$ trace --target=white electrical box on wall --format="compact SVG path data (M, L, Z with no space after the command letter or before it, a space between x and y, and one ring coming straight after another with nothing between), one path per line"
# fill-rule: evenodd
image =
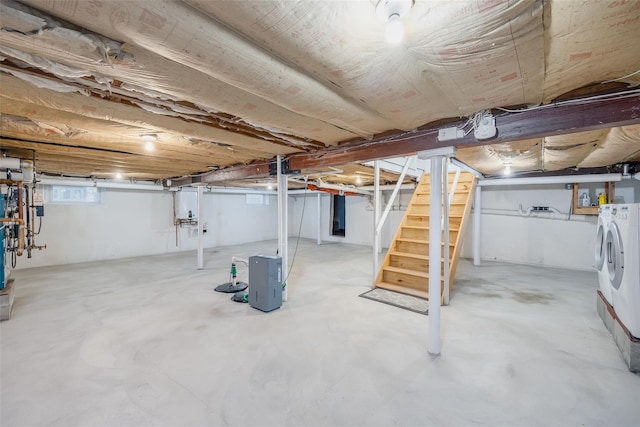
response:
M176 213L178 219L193 219L197 218L198 206L197 193L190 191L180 191L176 193Z

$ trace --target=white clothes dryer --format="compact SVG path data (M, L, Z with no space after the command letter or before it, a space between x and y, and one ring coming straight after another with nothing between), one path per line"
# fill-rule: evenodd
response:
M600 206L597 226L595 252L595 265L598 272L599 284L599 288L604 297L609 304L613 305L611 286L609 276L607 264L605 261L606 255L606 240L607 234L611 220L611 210L613 205L609 204Z
M622 204L611 206L611 221L605 238L606 252L605 261L609 275L614 310L619 320L629 331L634 337L640 337L640 204Z

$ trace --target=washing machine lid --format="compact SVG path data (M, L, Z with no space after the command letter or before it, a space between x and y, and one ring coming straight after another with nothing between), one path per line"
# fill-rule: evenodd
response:
M596 237L595 254L595 259L596 269L600 271L603 268L606 254L606 243L605 245L606 233L605 227L601 217L599 217L598 221Z
M605 243L606 247L606 256L607 268L611 285L615 290L619 289L621 284L624 272L624 249L622 245L622 238L618 227L616 223L612 222L607 230Z

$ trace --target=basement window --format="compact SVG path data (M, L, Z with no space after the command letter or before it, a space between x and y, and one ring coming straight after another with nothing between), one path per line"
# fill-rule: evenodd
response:
M98 204L101 202L100 189L96 187L86 187L70 186L52 185L50 189L50 203L58 203L63 204L67 203L72 204Z
M345 196L339 195L333 195L332 200L332 224L331 235L344 237L346 234L346 205Z

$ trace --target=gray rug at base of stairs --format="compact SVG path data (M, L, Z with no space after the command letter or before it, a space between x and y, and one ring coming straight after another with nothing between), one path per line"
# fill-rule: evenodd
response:
M425 315L428 315L428 300L405 294L379 288L375 288L364 293L359 296L364 298L383 303L418 313Z

